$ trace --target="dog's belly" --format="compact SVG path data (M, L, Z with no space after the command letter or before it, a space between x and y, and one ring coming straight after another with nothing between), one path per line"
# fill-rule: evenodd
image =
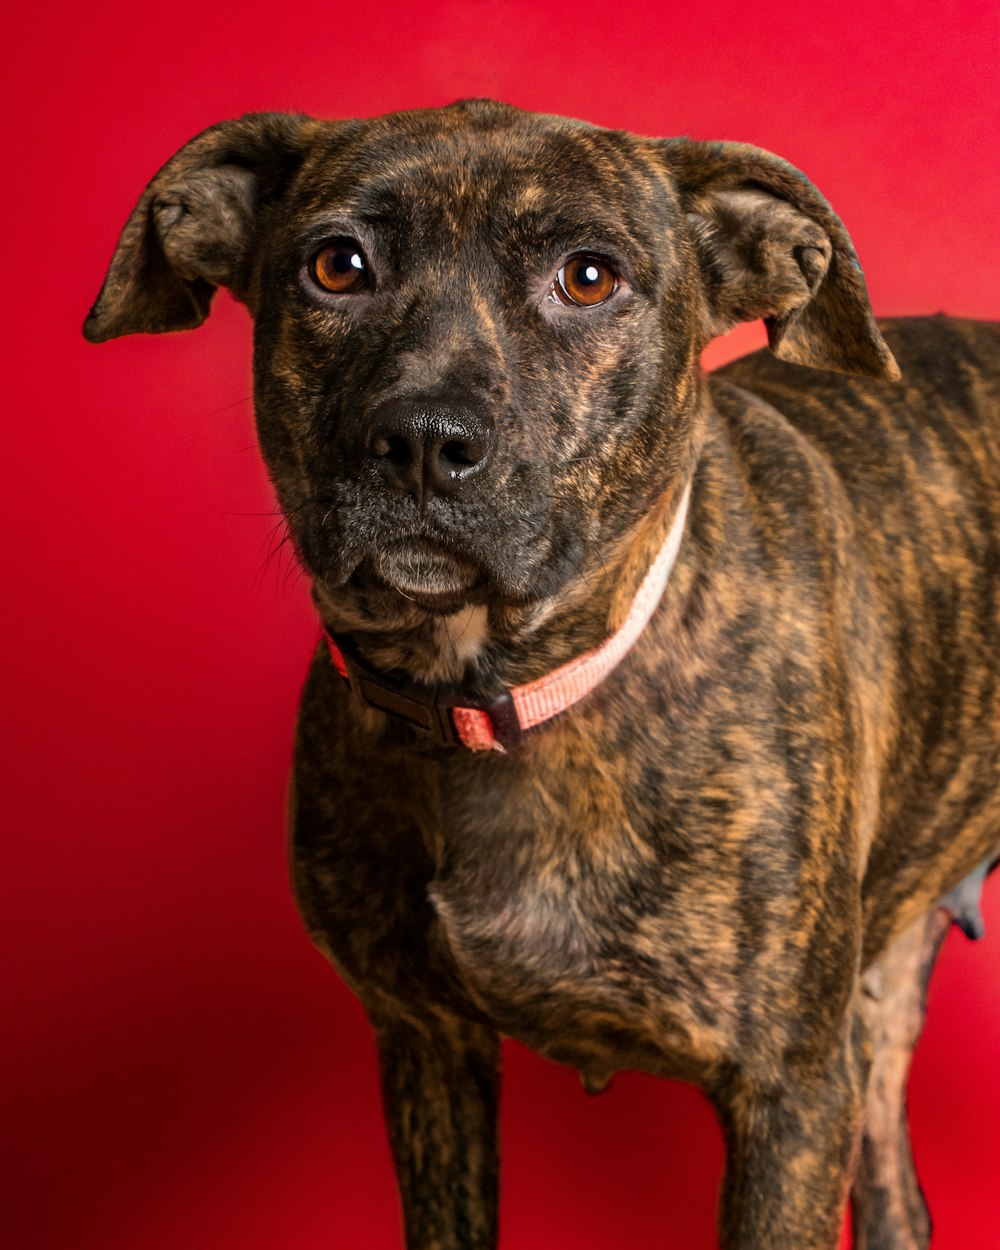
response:
M600 1090L614 1071L628 1068L698 1081L733 1055L739 1009L732 930L721 927L709 938L702 932L695 937L663 915L647 917L624 939L607 919L585 902L535 880L484 906L471 904L468 893L437 882L430 892L447 945L470 995L501 1031L551 1059L578 1069L588 1089Z

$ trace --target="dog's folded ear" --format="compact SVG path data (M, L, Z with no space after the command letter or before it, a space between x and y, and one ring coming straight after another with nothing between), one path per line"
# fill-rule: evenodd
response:
M704 277L706 342L740 321L765 320L770 347L778 357L800 364L883 379L898 380L899 369L874 321L862 272L847 231L820 193L798 170L780 158L749 145L673 139L656 145L678 190L691 227Z
M206 319L215 289L224 284L242 299L261 208L285 189L301 162L319 124L306 117L281 114L252 114L211 127L181 148L150 182L124 228L99 295L84 324L83 335L93 343L136 332L162 332L196 327Z

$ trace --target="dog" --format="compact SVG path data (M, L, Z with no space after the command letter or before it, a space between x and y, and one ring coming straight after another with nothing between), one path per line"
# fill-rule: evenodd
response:
M126 225L84 334L91 341L198 326L221 285L247 306L255 322L255 403L260 445L325 630L302 697L290 807L292 876L305 926L367 1010L378 1043L384 1104L410 1250L483 1250L496 1244L498 1039L507 1034L578 1072L592 1092L625 1067L696 1083L717 1107L728 1152L718 1225L725 1250L833 1250L850 1191L857 1246L869 1250L925 1249L931 1227L911 1161L903 1099L935 954L953 918L978 936L980 885L1000 852L1000 343L997 326L935 317L875 323L849 235L805 176L777 157L743 144L651 139L478 100L361 121L261 113L212 127L181 149L153 179ZM703 347L739 321L764 319L770 347L706 376L698 368Z

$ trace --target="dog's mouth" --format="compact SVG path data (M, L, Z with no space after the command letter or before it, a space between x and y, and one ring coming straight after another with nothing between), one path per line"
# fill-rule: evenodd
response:
M508 518L503 501L480 517L464 513L461 519L469 532L453 532L436 517L397 516L406 509L385 507L373 515L368 508L328 508L321 514L294 515L292 522L300 532L303 563L313 574L320 593L344 604L352 602L369 621L388 621L411 615L413 609L433 615L451 614L470 604L522 605L552 594L580 562L574 533L549 535L542 525L531 525L524 508ZM559 556L559 539L569 548L567 557Z
M479 579L479 570L475 565L429 539L415 537L381 548L372 561L373 570L381 581L404 596L432 606L442 601L450 601L470 590Z

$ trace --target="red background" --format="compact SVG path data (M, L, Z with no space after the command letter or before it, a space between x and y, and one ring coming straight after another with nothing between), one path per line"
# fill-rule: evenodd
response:
M3 872L10 979L3 993L2 1057L11 1158L3 1167L5 1244L19 1250L278 1250L399 1247L398 1218L378 1104L372 1043L361 1011L299 931L285 878L282 808L296 698L316 633L303 583L273 546L272 500L252 443L248 319L225 295L199 333L86 346L78 333L121 226L147 179L177 147L210 122L260 108L352 116L482 94L643 132L747 140L781 153L812 176L852 230L880 315L939 311L995 318L999 20L994 2L815 7L800 3L679 5L511 0L353 5L313 1L71 5L62 0L6 18L11 94L4 117L6 504L5 797L10 803ZM710 1248L722 1149L709 1108L692 1089L625 1074L597 1101L584 1096L574 1076L511 1046L505 1053L503 1244L507 1250ZM942 959L910 1094L916 1153L938 1223L936 1250L1000 1243L998 940L972 946L953 933ZM1000 887L993 886L986 914L1000 930Z

